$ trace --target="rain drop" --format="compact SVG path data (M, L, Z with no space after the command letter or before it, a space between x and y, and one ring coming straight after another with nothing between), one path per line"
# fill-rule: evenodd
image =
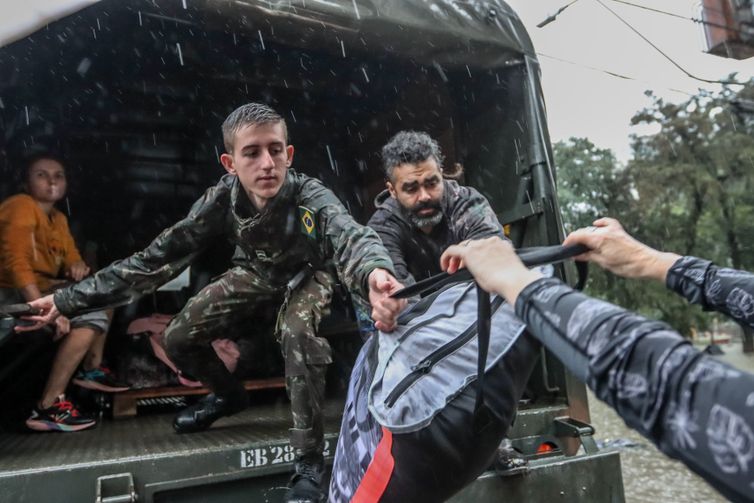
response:
M366 82L368 83L370 82L365 68L363 67L361 67L362 72L364 76Z
M443 81L443 82L447 83L448 82L448 78L440 64L435 61L432 62L433 66L436 70Z
M25 108L26 123L27 127L30 123L30 118L29 113L28 106L23 107Z
M266 50L263 38L261 31L262 30L258 30L258 33L261 45L263 50Z
M355 12L357 20L361 20L360 15L356 2L356 0L352 0L353 5Z
M737 131L736 121L734 119L733 115L729 109L728 112L733 130L734 132L738 132Z
M528 190L526 191L526 195L527 203L528 203L530 207L530 211L531 211L533 215L535 212L534 206L530 195Z
M184 62L183 60L181 48L180 43L176 43L176 46L179 59L181 67L182 66L184 66Z
M333 159L329 145L326 145L326 149L330 165L332 171L336 173L336 175L339 175L337 167L337 164Z

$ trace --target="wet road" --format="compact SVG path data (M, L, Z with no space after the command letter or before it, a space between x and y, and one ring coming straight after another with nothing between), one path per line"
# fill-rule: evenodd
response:
M590 393L589 399L592 422L596 429L596 437L598 441L621 445L627 444L631 446L610 447L620 449L626 499L627 503L658 503L662 502L707 503L714 503L727 501L699 477L692 473L681 463L672 460L663 454L637 433L626 426L613 410L598 400ZM721 346L726 353L719 358L739 368L754 372L754 354L743 355L739 342Z

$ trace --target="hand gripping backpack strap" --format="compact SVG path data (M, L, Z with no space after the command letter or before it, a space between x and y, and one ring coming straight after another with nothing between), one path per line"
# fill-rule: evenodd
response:
M553 246L522 248L515 250L525 266L531 267L561 262L590 250L583 245L572 245L568 246L557 245ZM473 280L471 273L466 269L462 269L453 274L442 273L426 278L400 290L394 293L391 298L403 299L423 294L440 288L449 284L458 283ZM582 290L587 280L588 267L586 262L576 262L578 279L575 289Z
M477 376L478 386L474 409L475 414L479 411L484 401L484 383L491 328L491 317L490 294L477 285L478 316L477 321L478 352L477 367ZM523 248L515 251L526 267L530 267L560 262L586 252L589 249L582 245L558 246ZM390 297L397 298L408 298L450 284L474 279L468 270L464 269L452 275L443 273L427 278L395 293ZM578 278L575 288L581 290L585 287L588 273L588 267L586 262L576 262ZM480 425L475 424L475 429Z

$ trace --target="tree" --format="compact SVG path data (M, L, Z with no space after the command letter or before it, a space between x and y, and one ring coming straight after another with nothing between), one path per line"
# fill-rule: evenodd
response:
M658 228L654 225L647 225L646 207L641 202L632 171L618 163L612 151L596 147L592 142L584 138L571 138L567 141L555 143L554 152L558 170L558 190L567 231L590 225L597 217L608 216L619 219L630 233L645 241L653 241L657 232L645 232L647 228ZM669 295L661 285L618 278L594 266L590 271L590 280L587 287L588 293L642 313L650 317L664 319L683 332L687 332L692 324L699 324L686 303Z
M598 216L611 216L620 220L632 235L654 247L707 258L726 266L754 271L754 121L747 107L754 102L754 79L740 89L724 88L718 93L701 92L682 103L669 103L647 92L652 104L632 117L632 123L652 126L657 131L649 135L632 137L633 159L625 166L620 165L611 151L598 148L587 139L573 138L555 145L555 156L558 167L558 188L567 230L588 225ZM668 322L684 334L693 326L703 328L712 320L700 310L667 293L662 286L644 282L619 280L593 268L590 293Z
M628 167L642 202L642 212L647 218L646 238L658 240L653 244L685 254L698 255L737 269L752 269L754 265L754 197L751 190L754 183L754 120L737 104L750 102L754 94L754 80L735 90L728 86L718 93L701 92L680 104L668 103L647 92L653 103L633 117L633 123L650 125L658 129L656 134L633 138L634 158ZM754 340L748 332L748 349L754 351Z
M751 187L754 180L754 132L751 121L741 120L735 113L731 103L740 95L746 96L754 91L754 80L737 93L726 87L717 96L703 91L682 104L670 104L648 93L653 102L651 106L636 114L631 121L653 126L659 130L656 134L633 138L634 158L629 167L643 201L656 216L654 222L664 221L681 231L681 240L674 242L682 254L697 253L736 268L746 268L754 265L754 250L744 244L754 227L751 217L752 203Z

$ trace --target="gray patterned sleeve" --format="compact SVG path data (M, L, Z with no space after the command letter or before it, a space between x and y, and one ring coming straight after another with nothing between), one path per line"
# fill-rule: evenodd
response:
M666 324L649 320L612 304L589 297L552 278L536 280L522 291L516 302L516 312L526 323L530 332L559 357L570 371L587 383L600 399L612 406L630 426L649 439L668 455L682 461L732 501L754 501L754 375L734 368L694 349L690 343Z
M706 310L713 310L726 314L738 322L743 323L754 329L754 275L744 271L718 267L709 261L690 256L686 256L679 259L668 272L666 283L667 287L686 298L689 302L700 305Z

